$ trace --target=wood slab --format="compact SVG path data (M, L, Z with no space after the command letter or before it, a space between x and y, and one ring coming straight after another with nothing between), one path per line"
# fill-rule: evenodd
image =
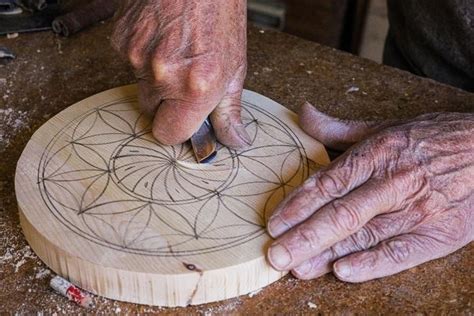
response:
M92 293L119 300L152 305L179 306L217 301L249 293L276 281L285 274L274 270L266 262L265 255L270 239L265 230L266 220L276 205L315 170L329 162L326 151L322 145L305 134L297 125L295 114L272 100L250 91L245 91L242 99L243 121L253 141L251 147L237 152L219 145L217 157L211 164L196 164L190 145L163 146L151 136L151 118L141 113L138 107L136 85L131 85L102 92L71 106L48 121L34 134L24 150L17 166L15 184L21 223L26 238L35 252L52 270Z

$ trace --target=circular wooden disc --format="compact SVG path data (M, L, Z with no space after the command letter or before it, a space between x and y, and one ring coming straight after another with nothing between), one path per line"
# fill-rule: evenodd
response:
M101 93L73 105L52 118L35 133L27 145L18 163L15 182L21 222L26 238L35 252L52 270L92 293L119 300L153 305L178 306L203 303L225 299L248 293L278 280L284 273L273 270L264 259L270 239L265 230L266 219L277 204L294 188L302 183L316 167L329 163L323 146L298 129L295 115L280 105L256 93L245 91L243 95L243 121L253 140L252 147L239 152L220 146L217 157L211 164L196 164L190 145L164 146L153 139L151 132L151 119L139 111L135 86L126 86Z

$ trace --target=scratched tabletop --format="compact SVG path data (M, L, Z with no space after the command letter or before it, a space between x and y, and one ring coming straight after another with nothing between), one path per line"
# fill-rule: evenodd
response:
M53 274L34 254L25 241L20 228L14 190L14 175L16 163L24 147L34 131L51 117L68 106L98 92L134 82L132 71L117 55L109 45L112 24L108 22L99 24L67 39L48 32L25 34L13 39L0 38L0 46L7 46L17 54L17 60L0 64L0 313L13 312L78 313L84 310L55 293L48 284ZM406 118L431 111L474 111L474 95L326 47L274 31L265 31L249 26L249 66L246 87L271 98L295 111L306 99L325 112L341 118L362 119ZM474 248L472 244L444 258L433 261L394 276L361 284L344 283L329 275L310 281L301 281L289 276L255 293L220 302L184 308L153 307L119 302L96 297L96 308L90 312L105 313L119 312L136 313L150 312L203 314L214 313L292 313L297 312L343 314L432 313L474 314L474 275L473 270Z

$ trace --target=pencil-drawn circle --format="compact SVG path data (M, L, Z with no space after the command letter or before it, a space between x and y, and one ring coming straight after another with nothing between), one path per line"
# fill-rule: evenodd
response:
M265 232L266 220L277 204L320 166L306 157L315 157L320 164L328 162L323 146L305 134L297 127L295 115L277 103L254 92L244 91L242 97L242 120L252 144L247 148L236 151L218 145L217 158L211 165L195 164L188 144L170 147L159 145L151 136L151 118L141 115L137 100L137 85L132 85L106 91L86 99L58 113L34 133L18 161L15 177L15 188L18 204L20 222L26 239L37 255L56 273L74 281L78 286L98 295L123 301L159 306L184 306L211 302L247 294L277 280L287 273L274 270L267 262L265 254L271 239ZM160 175L153 168L161 169Z
M81 237L97 244L124 252L152 256L188 256L223 250L249 241L264 233L266 219L273 208L294 188L299 185L309 176L310 162L298 137L287 125L271 113L248 101L242 101L242 118L253 144L247 149L236 151L219 146L217 160L210 165L199 166L192 163L192 152L188 145L164 146L153 140L151 133L151 120L139 112L136 97L128 97L101 105L81 115L62 128L51 140L43 152L38 169L38 187L44 202L54 217L68 229ZM177 206L186 205L185 213Z

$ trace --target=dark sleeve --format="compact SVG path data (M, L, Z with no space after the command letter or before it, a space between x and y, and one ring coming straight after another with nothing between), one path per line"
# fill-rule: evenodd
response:
M385 44L384 57L384 64L407 70L418 75L427 77L469 91L474 91L474 0L387 0L388 4L390 28Z

